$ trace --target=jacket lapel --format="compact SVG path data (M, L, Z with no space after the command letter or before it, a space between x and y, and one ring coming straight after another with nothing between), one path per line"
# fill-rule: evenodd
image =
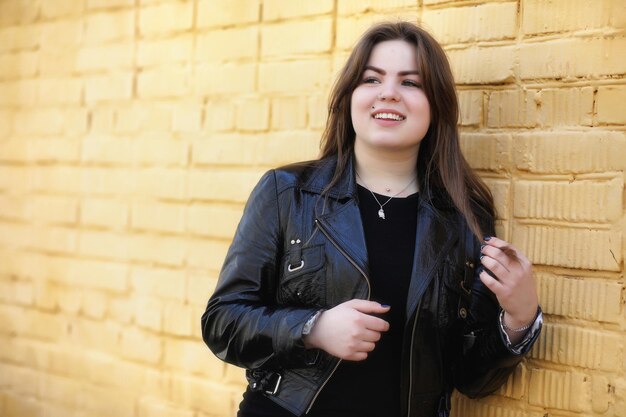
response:
M406 307L406 318L411 317L419 302L443 261L446 254L457 237L458 231L441 213L437 214L430 204L422 200L418 209L418 218L416 234L416 242L413 263L413 267Z

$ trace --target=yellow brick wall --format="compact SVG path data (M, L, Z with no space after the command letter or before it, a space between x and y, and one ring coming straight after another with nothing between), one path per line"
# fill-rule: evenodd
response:
M462 113L460 121L465 155L493 190L499 211L498 233L523 249L534 262L546 323L542 337L529 357L498 394L477 402L456 396L454 416L484 417L601 416L626 417L625 199L626 141L626 4L624 0L21 0L0 0L0 415L4 417L58 416L199 417L232 417L245 383L241 371L217 361L201 343L199 321L248 193L263 171L275 165L315 157L325 118L326 96L335 74L358 35L374 21L399 18L422 22L446 46L457 80Z

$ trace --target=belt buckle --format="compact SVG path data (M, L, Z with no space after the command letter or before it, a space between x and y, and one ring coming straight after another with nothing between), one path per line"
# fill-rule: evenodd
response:
M265 393L268 395L272 395L272 396L276 395L279 389L282 379L282 375L278 373L276 373L272 376L275 378L275 382L272 384L275 386L268 388L266 385Z

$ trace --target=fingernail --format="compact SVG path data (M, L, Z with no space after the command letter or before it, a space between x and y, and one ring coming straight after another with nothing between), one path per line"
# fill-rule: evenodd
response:
M482 265L480 266L476 269L477 274L480 275L483 271L484 273L484 268Z
M381 304L381 307L384 308L388 308L391 306L386 304Z
M481 253L483 249L486 245L487 244L485 244L481 244L480 249Z
M480 255L479 260L482 260L485 256L486 255Z
M489 241L491 238L491 236L485 236L484 239L484 241Z

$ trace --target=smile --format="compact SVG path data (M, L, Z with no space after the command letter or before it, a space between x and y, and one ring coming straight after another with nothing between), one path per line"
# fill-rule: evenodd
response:
M373 116L376 119L392 120L401 121L406 119L406 117L397 114L391 113L378 113Z

